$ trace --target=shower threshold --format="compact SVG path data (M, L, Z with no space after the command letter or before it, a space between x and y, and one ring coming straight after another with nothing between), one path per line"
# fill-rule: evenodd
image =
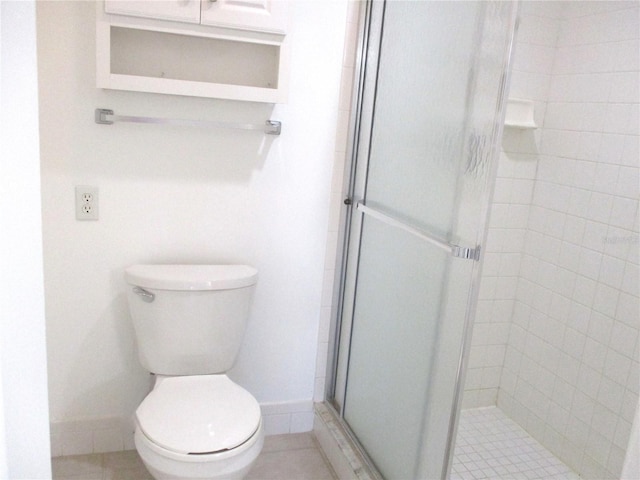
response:
M324 402L315 404L314 426L313 431L323 452L340 480L384 480L372 465L368 462L358 446L351 438L342 421L328 403Z
M509 479L518 478L530 480L579 480L581 477L550 452L507 416L497 406L465 410L461 411L450 480Z

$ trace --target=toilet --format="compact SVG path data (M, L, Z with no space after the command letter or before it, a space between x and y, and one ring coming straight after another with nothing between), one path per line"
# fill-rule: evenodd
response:
M135 265L125 269L128 302L134 327L140 362L144 368L155 375L155 386L136 410L135 446L149 472L158 480L198 479L203 480L241 480L248 472L262 449L265 436L259 403L251 394L228 378L226 373L234 363L242 342L249 311L252 294L257 278L257 270L247 265Z

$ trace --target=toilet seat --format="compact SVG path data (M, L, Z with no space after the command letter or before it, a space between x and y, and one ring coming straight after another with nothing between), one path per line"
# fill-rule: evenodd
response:
M176 453L162 448L147 438L138 425L135 431L135 441L136 449L146 467L155 479L162 480L183 480L188 479L211 480L240 480L244 479L262 450L264 439L264 429L261 421L257 431L251 438L241 445L233 449L210 454L193 455Z
M253 436L261 425L261 414L259 404L251 394L233 382L225 374L170 377L159 377L153 390L143 401L136 411L136 420L141 431L148 440L165 450L180 455L190 454L203 455L231 450L240 446Z

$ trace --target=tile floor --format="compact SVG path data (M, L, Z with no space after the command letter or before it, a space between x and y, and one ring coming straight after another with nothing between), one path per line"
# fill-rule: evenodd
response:
M450 480L504 479L543 480L580 480L579 476L529 435L518 425L510 419L499 409L495 407L465 410L461 414Z
M245 480L336 480L337 478L321 451L312 433L267 436L262 452ZM59 457L52 459L53 480L153 480L135 451L126 451L110 453Z
M537 480L580 480L579 476L531 437L520 427L496 407L462 411L450 480L508 479ZM263 450L246 480L337 480L337 477L321 451L313 433L267 436ZM112 453L59 457L52 459L53 480L153 480L135 451L125 451Z

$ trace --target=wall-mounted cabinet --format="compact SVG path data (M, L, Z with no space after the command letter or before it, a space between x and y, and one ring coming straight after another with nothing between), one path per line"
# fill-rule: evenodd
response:
M189 0L183 1L169 1L161 0L157 1L131 0L104 0L104 10L106 13L148 18L194 23L200 24L200 1Z
M279 34L285 34L287 21L287 2L283 0L105 0L105 9L107 13L175 21L253 31L261 31Z
M97 86L101 88L273 103L282 103L286 101L288 69L288 38L285 33L286 15L283 2L271 2L255 0L243 0L245 11L240 10L237 1L224 0L196 2L192 0L153 0L141 1L107 0L98 4L97 21ZM264 14L260 24L255 18L259 4L269 12L277 11L282 33L267 32L267 19L274 16ZM209 19L210 25L204 25L206 10L208 19L217 5L226 6L215 23Z

